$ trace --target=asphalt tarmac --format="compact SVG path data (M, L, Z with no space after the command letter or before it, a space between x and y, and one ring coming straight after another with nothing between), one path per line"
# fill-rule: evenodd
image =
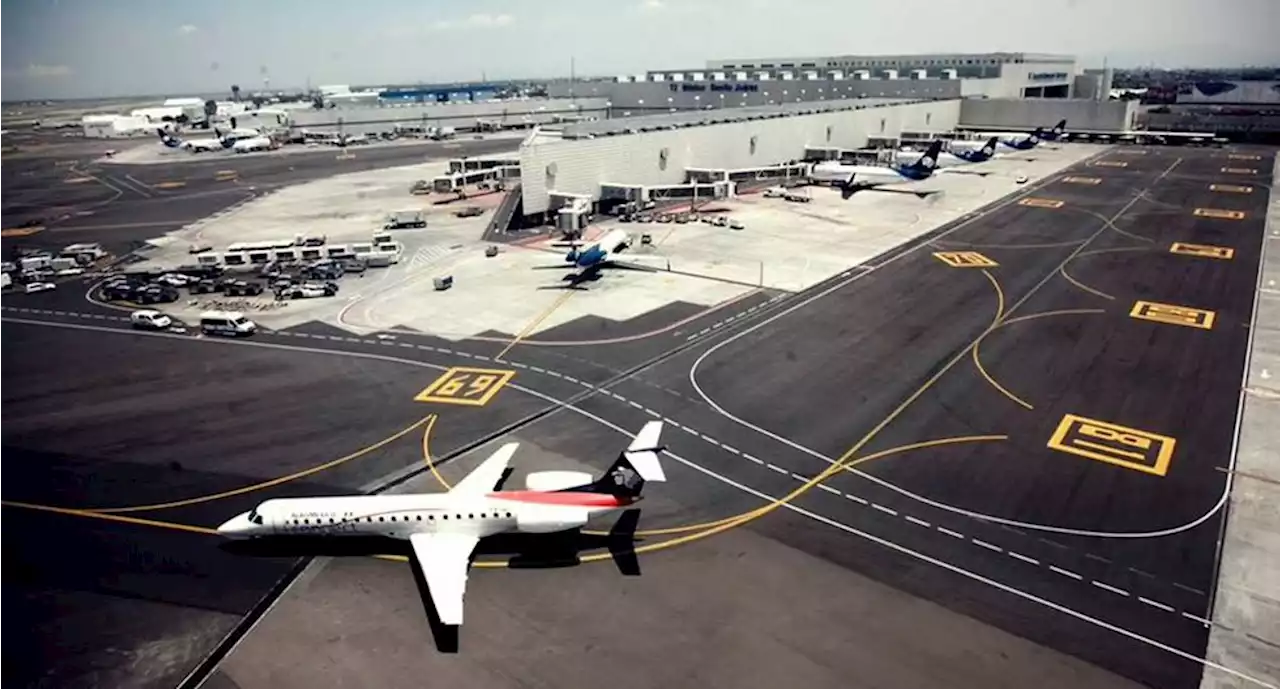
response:
M29 152L3 161L3 206L6 245L57 249L70 243L97 242L119 256L141 247L143 242L279 187L348 172L415 164L429 160L515 151L520 140L496 137L491 139L350 147L346 152L330 147L293 152L220 156L207 159L191 156L166 164L117 164L98 162L106 143L79 140ZM27 235L12 231L29 224L43 229ZM109 143L116 148L149 144L132 140Z
M921 249L775 319L721 338L711 348L679 356L645 379L719 408L714 413L693 402L670 413L742 448L760 440L761 429L778 437L757 452L781 466L770 492L788 490L788 472L811 476L833 459L862 457L924 441L964 439L865 465L868 478L843 475L827 484L852 496L814 495L829 511L884 537L1040 599L1009 596L986 584L877 552L835 548L817 533L809 547L860 572L1155 687L1195 687L1202 667L1143 640L1106 630L1105 624L1203 658L1222 513L1218 511L1230 462L1269 180L1222 173L1228 157L1222 150L1119 149L1028 194L1030 205L1014 203L960 226ZM1233 254L1229 260L1170 252L1174 242L1222 248L1179 250ZM735 477L760 473L727 456L718 467ZM1252 194L1214 191L1209 184L1257 184ZM1237 211L1241 218L1198 217L1196 208ZM1099 623L1069 617L1040 601L1068 606ZM1176 310L1169 306L1211 310L1214 317ZM976 258L935 253L977 251ZM1269 170L1269 151L1255 167Z
M1206 190L1221 178L1223 150L1118 149L1102 159L1128 166L1081 166L1024 195L1063 203L999 204L925 238L932 246L894 250L853 280L840 276L797 296L754 293L709 315L674 307L660 317L620 325L578 322L536 336L544 342L618 339L579 347L520 342L495 360L503 345L402 335L359 337L314 323L231 345L184 334L131 334L120 314L91 306L73 289L32 295L4 304L5 353L12 360L42 360L26 371L5 370L5 450L24 458L21 479L7 483L3 499L83 508L119 507L250 490L188 504L123 514L167 524L121 523L106 515L5 508L5 516L28 523L6 543L5 594L34 616L29 665L6 668L6 678L32 678L66 637L83 649L64 666L67 678L112 671L133 681L155 648L183 648L157 665L158 686L171 686L258 617L299 563L290 557L247 563L204 551L209 535L172 526L207 528L271 495L366 490L423 471L423 426L325 472L260 485L348 455L432 415L431 454L445 467L483 440L512 431L562 451L617 442L608 432L537 432L568 403L626 429L666 417L673 450L715 474L662 486L670 508L645 516L650 527L736 515L798 490L790 510L747 523L728 553L778 542L811 558L1151 686L1191 687L1202 666L1177 654L1203 655L1218 516L1211 512L1222 475L1200 457L1227 464L1239 375L1265 199L1264 179L1252 195ZM411 402L453 365L497 369L513 376L483 407ZM1128 315L1135 298L1215 309L1209 330L1139 320ZM1177 438L1159 475L1161 441L1078 420L1058 442L1076 453L1046 447L1065 414ZM871 478L835 475L820 489L810 479L852 448ZM39 548L50 532L91 552L103 567L80 567L62 550L54 557ZM1232 247L1231 260L1166 255L1173 240ZM953 268L932 253L975 250L998 265ZM1194 207L1241 209L1243 220L1196 218ZM997 668L984 666L972 679L988 684ZM1029 650L1009 662L1034 668ZM1088 686L1125 683L1094 675ZM1082 456L1081 449L1131 465ZM205 596L200 581L219 579Z

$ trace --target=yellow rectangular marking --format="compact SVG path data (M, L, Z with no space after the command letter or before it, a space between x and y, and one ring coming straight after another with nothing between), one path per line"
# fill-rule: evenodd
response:
M961 268L976 268L995 267L999 264L979 252L967 251L961 251L957 252L936 252L932 255L952 267Z
M1170 248L1170 253L1201 257L1228 260L1232 259L1234 255L1234 249L1229 247L1178 242L1174 242Z
M1118 168L1124 168L1128 166L1128 161L1113 161L1101 160L1091 163L1092 166Z
M153 188L160 189L175 189L185 187L186 185L185 181L167 181L155 184Z
M14 228L0 230L0 237L20 237L34 235L46 229L42 226L32 226L34 227Z
M1221 209L1205 208L1196 208L1193 214L1199 217L1222 219L1239 220L1244 219L1245 213L1241 211Z
M1063 206L1064 202L1060 200L1031 197L1027 197L1018 202L1018 205L1031 207L1057 209Z
M1063 179L1062 182L1069 183L1093 185L1100 184L1102 178L1092 177L1068 176Z
M1051 449L1076 455L1157 476L1166 476L1176 445L1176 438L1071 414L1066 414L1052 435L1047 445Z
M1239 154L1229 154L1228 157L1229 159L1238 160L1252 160L1254 161L1261 160L1261 155Z
M1191 307L1143 301L1139 300L1135 302L1129 316L1134 318L1168 324L1178 325L1208 330L1212 328L1215 318L1215 312Z
M1211 184L1209 187L1211 191L1227 192L1232 193L1250 193L1253 191L1253 187L1245 185L1221 184Z
M1248 175L1256 174L1257 170L1253 168L1223 167L1220 172L1231 174L1250 174Z
M413 399L419 402L430 402L471 406L485 406L514 376L516 372L512 370L454 367L448 370Z

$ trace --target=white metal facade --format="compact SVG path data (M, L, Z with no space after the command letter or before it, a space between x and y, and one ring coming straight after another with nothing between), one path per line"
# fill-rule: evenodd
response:
M550 192L579 194L599 199L600 183L658 185L683 184L686 168L715 168L742 169L765 166L801 159L807 146L823 146L853 149L865 146L869 137L895 137L905 130L952 130L959 122L960 100L906 104L865 105L858 109L602 137L586 140L548 140L532 137L520 150L524 213L531 214L550 210Z
M412 125L422 123L435 126L474 127L477 119L495 120L511 125L551 122L556 115L566 115L577 112L597 113L606 107L604 98L578 98L574 101L551 99L538 99L457 103L404 104L375 106L359 105L332 108L299 110L291 114L295 126L315 129L336 128L340 124L360 132L393 131L396 124Z

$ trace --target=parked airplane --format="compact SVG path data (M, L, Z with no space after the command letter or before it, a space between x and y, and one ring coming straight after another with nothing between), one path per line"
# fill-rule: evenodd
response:
M445 625L461 625L469 559L482 538L503 533L552 533L580 529L592 517L627 507L641 500L644 483L667 480L658 456L662 421L649 421L603 476L594 480L589 473L570 471L534 472L527 477L524 490L501 490L518 443L506 443L448 492L435 494L286 498L266 500L251 511L236 516L219 526L218 533L228 538L241 539L275 536L346 536L387 537L408 540L425 577L438 616Z
M618 256L629 250L635 240L625 230L615 229L609 231L599 238L590 242L574 240L552 242L550 246L569 249L564 258L565 262L572 264L575 271L567 278L573 284L599 277L599 271L605 268L617 268L645 270L652 270L652 267L642 265L638 262L655 259L655 256L631 254L631 260L624 262L619 260Z
M868 188L891 184L903 183L914 184L929 178L937 168L943 141L935 140L923 154L913 163L905 164L896 163L888 166L866 165L847 165L839 163L818 163L811 169L810 178L816 181L835 184L848 192L861 188Z
M243 153L255 151L263 151L273 149L275 145L271 138L259 135L254 137L239 139L232 144L231 150L236 153Z
M227 146L219 138L205 138L184 140L167 132L163 129L157 129L161 142L168 148L181 148L196 153L224 150Z
M973 149L961 148L956 150L939 152L937 166L939 172L947 171L951 168L984 162L998 157L996 151L999 138L992 136L981 148ZM896 161L918 154L915 150L903 149L895 153Z

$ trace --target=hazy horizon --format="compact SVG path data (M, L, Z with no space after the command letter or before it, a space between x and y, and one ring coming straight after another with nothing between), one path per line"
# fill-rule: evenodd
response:
M249 92L261 89L266 76L272 90L290 90L323 84L393 84L568 77L572 58L579 76L608 76L704 66L707 60L811 55L1024 52L1073 54L1082 66L1187 68L1235 67L1280 64L1280 46L1270 33L1280 22L1280 4L1272 0L1131 0L1119 4L1103 0L899 0L893 3L864 0L741 0L732 4L707 0L628 0L604 4L575 0L478 0L466 3L428 4L399 0L375 0L357 5L330 0L254 2L235 0L203 4L145 0L1 0L9 21L3 24L1 101L95 99L227 93L232 83Z

